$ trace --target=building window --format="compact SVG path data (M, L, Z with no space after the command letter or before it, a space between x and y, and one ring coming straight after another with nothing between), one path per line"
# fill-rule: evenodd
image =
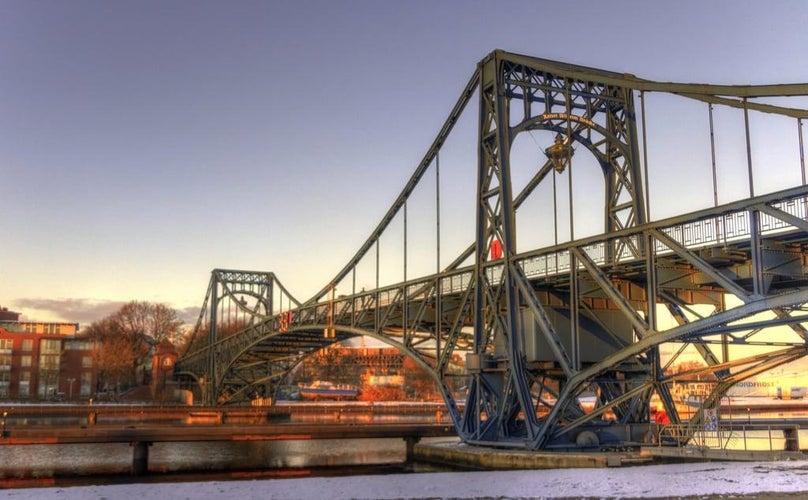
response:
M59 353L61 349L61 340L55 339L43 339L40 344L40 349L42 353L50 354Z
M0 371L0 397L5 398L9 396L10 380L10 372L6 371Z
M83 350L87 351L92 350L93 346L92 341L78 341L72 340L69 342L65 342L64 350Z
M60 363L60 355L45 354L41 354L39 361L39 369L42 371L58 371Z
M13 348L13 340L11 339L0 339L0 351L5 350L11 351Z
M48 398L56 396L58 389L59 373L62 341L58 339L44 339L40 341L39 372L39 381L37 389L38 396L41 398Z
M83 356L82 359L82 368L92 368L93 364L92 356Z
M12 357L11 359L11 354L0 354L0 372L4 372L10 371L11 367Z
M40 371L39 374L38 396L43 398L56 396L58 387L58 372L46 372Z
M92 372L84 372L81 374L80 395L83 396L88 396L91 394L92 376Z
M22 355L21 358L21 364L20 362L21 367L25 368L31 366L32 358L32 356L28 355Z
M33 340L31 339L24 339L22 342L22 351L27 352L29 352L33 350Z
M30 394L30 372L24 371L20 373L18 395L21 397L28 397Z

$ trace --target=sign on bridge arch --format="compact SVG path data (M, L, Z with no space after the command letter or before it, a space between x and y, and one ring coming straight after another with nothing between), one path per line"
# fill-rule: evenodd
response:
M565 113L546 113L539 116L542 121L559 120L568 120L583 124L594 129L595 123L587 118L576 115Z

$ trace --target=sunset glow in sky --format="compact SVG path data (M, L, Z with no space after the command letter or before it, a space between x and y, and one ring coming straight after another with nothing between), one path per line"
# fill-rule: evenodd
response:
M805 28L808 4L800 2L700 1L652 2L330 1L140 2L7 0L0 1L0 229L0 304L31 319L90 323L130 300L162 302L196 317L213 267L271 271L301 300L324 286L360 246L390 206L428 148L479 61L495 48L665 81L742 84L808 82ZM709 167L704 165L706 108L689 102L678 108L701 118L697 124L666 118L665 107L679 104L649 98L650 133L680 141L655 143L651 192L653 213L660 218L712 203ZM443 232L446 264L470 241L476 168L475 111L459 127L457 141L447 146ZM757 127L788 137L786 147L755 150L761 193L799 183L794 121ZM725 149L722 166L740 162L742 170L722 172L723 201L744 196L746 166ZM671 167L667 150L696 154L698 162L684 157ZM700 145L690 150L690 134L699 134Z

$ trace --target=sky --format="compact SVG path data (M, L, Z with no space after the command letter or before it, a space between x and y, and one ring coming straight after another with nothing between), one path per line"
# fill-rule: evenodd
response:
M89 323L108 314L130 299L166 303L191 319L202 304L212 268L272 271L298 299L305 300L324 286L358 249L398 195L436 135L479 61L495 48L665 81L749 84L808 82L808 61L803 56L808 5L802 2L696 1L663 2L437 1L141 1L137 2L0 0L0 229L0 304L33 320ZM473 110L447 148L446 179L441 171L442 265L472 241L476 150ZM682 193L695 189L710 204L709 167L692 172L689 157L675 165L652 160L651 206L657 218L681 212ZM650 150L660 159L672 151L690 151L690 132L704 137L705 119L695 128L666 116L671 102L649 99L650 132L658 137L679 137L680 143L656 142ZM798 183L798 167L789 166L786 174L770 175L764 159L795 150L792 145L767 150L757 174L764 191ZM722 171L725 198L741 197L746 177ZM434 271L434 262L409 270L409 277ZM704 116L704 108L686 104L676 108ZM696 148L703 161L705 141ZM419 218L417 200L410 210ZM796 125L777 124L788 132Z
M372 498L378 499L432 498L706 498L714 495L726 498L768 492L774 497L798 498L799 492L808 492L805 480L808 462L804 461L782 462L731 462L687 463L583 469L486 471L288 479L271 479L221 482L169 483L64 487L6 490L4 497L10 499L27 499L34 491L38 499L85 500L112 498L124 499L157 498L217 498L222 500L248 498L279 499L320 499L326 491L329 498L340 499Z

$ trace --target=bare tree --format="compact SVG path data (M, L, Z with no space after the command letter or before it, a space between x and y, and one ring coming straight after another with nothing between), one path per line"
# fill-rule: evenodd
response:
M116 312L91 324L83 333L99 342L96 351L96 365L99 372L99 383L119 387L135 384L138 380L138 370L146 366L154 346L165 339L174 342L181 341L183 322L178 319L176 311L162 304L154 304L146 302L132 301L124 305Z
M183 321L178 318L177 311L163 304L152 304L151 317L151 335L156 345L166 339L175 346L182 341L183 333Z
M300 382L307 383L318 380L327 381L339 384L346 384L357 385L360 381L360 373L338 343L324 348L311 355L298 366L294 373L294 379Z

